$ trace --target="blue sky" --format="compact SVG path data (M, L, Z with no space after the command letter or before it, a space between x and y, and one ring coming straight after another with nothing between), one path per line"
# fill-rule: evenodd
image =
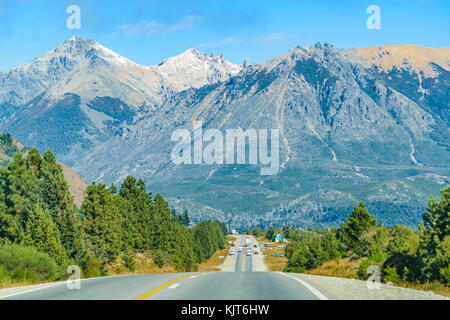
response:
M166 58L179 54L192 46L204 52L224 53L225 58L235 63L242 63L248 55L250 62L262 62L281 55L291 48L300 45L313 45L317 42L328 42L339 48L346 48L396 44L414 44L435 47L448 47L450 30L450 0L328 0L276 0L225 0L187 0L183 1L169 0L125 1L103 0L90 1L84 0L63 0L45 1L20 0L12 1L0 0L0 70L5 71L41 56L74 35L94 39L114 51L138 63L145 65L155 64ZM369 16L366 12L367 6L374 4L381 9L381 30L369 30L365 24ZM66 21L69 16L66 12L67 7L73 4L81 8L81 30L69 30L66 26Z

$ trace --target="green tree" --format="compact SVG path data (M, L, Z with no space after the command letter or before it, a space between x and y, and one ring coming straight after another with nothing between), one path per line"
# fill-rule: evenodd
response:
M450 187L446 187L441 190L441 199L437 203L431 195L428 206L423 216L423 224L419 227L420 241L419 245L418 256L422 264L422 281L429 280L429 281L442 279L442 270L448 267L450 263L450 238L449 234L450 230Z
M347 244L350 249L360 245L360 236L367 230L375 226L376 225L376 221L372 215L368 212L363 202L360 202L359 206L354 208L350 215L348 216L346 221L342 224L339 231L339 235L342 241Z
M30 214L26 226L26 231L23 235L22 244L29 246L34 246L40 251L47 253L51 257L60 265L64 265L66 262L66 253L61 243L58 229L52 220L48 211L48 210L42 208L35 204L34 209Z
M105 184L96 184L95 182L87 188L85 197L82 204L81 208L86 217L85 231L89 249L93 251L96 257L101 258L106 264L115 260L123 247L122 240L122 217L113 196L110 193Z
M54 154L49 150L47 150L41 162L40 169L38 175L40 181L39 185L40 197L44 205L49 211L58 228L61 238L61 242L70 258L78 255L82 249L83 244L81 243L83 238L82 229L82 221L79 213L75 206L73 198L70 192L61 167L56 161Z
M0 210L0 237L15 243L24 232L26 223L28 219L28 215L34 210L34 205L39 202L39 185L37 176L27 167L27 164L21 153L16 153L13 161L10 162L7 168L0 169L0 198L2 196ZM31 163L28 160L28 165Z

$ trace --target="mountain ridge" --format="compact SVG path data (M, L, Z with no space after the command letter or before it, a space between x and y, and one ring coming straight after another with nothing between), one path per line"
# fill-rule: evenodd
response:
M177 57L187 61L198 55L207 62L199 82L205 84L196 86L191 75L175 74L180 87L168 84L163 75L158 80L167 85L166 92L142 105L137 99L125 101L115 90L91 96L82 92L65 92L57 102L43 96L23 106L2 107L0 129L9 131L31 146L54 149L61 160L73 167L87 179L118 183L128 174L144 177L152 189L172 199L174 205L192 208L194 221L203 217L220 218L237 227L291 221L301 226L332 225L342 221L344 212L363 199L381 220L390 224L398 220L413 226L419 220L424 200L448 182L450 157L449 102L450 73L445 59L422 58L415 64L396 64L403 51L376 47L375 52L381 60L367 60L367 52L337 49L327 43L293 48L283 55L263 63L222 69L219 76L210 77L208 62L223 63L223 57L202 54L192 48L171 60L166 58L159 67L166 65L174 75L178 70L170 65ZM170 159L171 147L170 134L176 129L185 128L191 131L194 121L203 121L205 128L278 128L280 132L280 173L273 177L260 177L255 166L174 166ZM118 80L119 92L137 93L134 87L125 88ZM384 61L386 54L378 54L389 51L395 58L391 64ZM433 72L422 62L431 60ZM380 68L379 63L387 65L392 68ZM402 208L396 216L396 204Z

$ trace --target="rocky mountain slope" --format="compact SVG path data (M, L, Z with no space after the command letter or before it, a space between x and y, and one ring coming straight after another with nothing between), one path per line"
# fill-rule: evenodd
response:
M152 190L171 198L173 205L190 209L195 219L208 217L221 218L234 227L288 223L302 226L326 226L340 223L353 205L364 199L373 214L386 224L417 224L429 195L448 183L450 159L449 50L407 46L394 46L346 50L336 49L328 44L294 48L282 56L264 63L251 65L243 69L224 60L219 56L205 55L193 49L153 67L142 67L119 57L92 41L76 38L67 41L57 52L70 52L70 63L45 81L33 79L30 74L17 75L15 69L1 76L0 96L2 100L0 130L12 132L28 145L55 150L60 159L72 166L87 179L119 183L128 173L144 178ZM280 129L280 171L274 176L260 176L260 167L253 165L175 165L169 158L175 143L170 140L173 130L183 128L192 131L194 121L203 121L203 129L213 128L223 131L230 128ZM11 87L13 73L24 89L14 91L19 97L29 83L39 83L43 92L26 93L22 98L13 98ZM80 70L88 70L89 76L84 79ZM47 69L39 66L39 76Z
M208 55L200 52L194 48L190 48L182 54L163 61L155 67L152 67L155 71L162 75L170 85L178 91L182 91L191 88L199 88L205 85L213 83L227 81L232 76L236 75L242 68L238 65L233 64L224 59L223 55L217 56L213 54Z

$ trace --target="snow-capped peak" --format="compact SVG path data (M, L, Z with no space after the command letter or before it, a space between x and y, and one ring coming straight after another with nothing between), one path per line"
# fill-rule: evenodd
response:
M177 92L193 87L198 88L204 85L216 82L228 80L230 76L237 74L243 68L225 60L222 55L205 54L192 47L179 55L165 60L157 66L145 66L139 65L123 57L93 40L73 36L57 47L31 62L21 65L0 76L0 102L9 102L16 105L25 103L38 95L45 93L55 99L67 92L78 94L87 99L94 98L98 95L117 97L132 105L139 105L149 99L159 101L166 92Z
M163 61L154 68L163 76L179 91L192 87L198 88L209 83L229 80L228 79L232 76L240 72L242 67L232 63L224 59L223 55L207 54L203 53L192 47L181 54Z

